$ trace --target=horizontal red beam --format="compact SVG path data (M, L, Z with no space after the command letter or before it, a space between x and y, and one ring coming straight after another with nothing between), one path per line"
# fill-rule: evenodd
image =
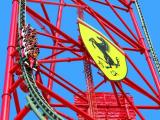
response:
M65 51L63 50L59 50L59 51L52 54L40 60L44 60L49 59L51 58L52 60L52 57L62 53Z
M41 0L27 0L27 2L38 3L44 4L55 5L62 6L66 7L65 6L71 7L75 7L78 8L76 7L83 8L85 7L81 5L72 4L62 3L57 2L53 2Z
M38 63L47 63L60 62L68 62L79 61L84 60L84 57L81 57L77 58L63 58L59 59L45 60L38 60Z
M135 105L136 108L141 109L153 109L160 110L160 106L150 106L144 105L146 106L138 105L137 106ZM97 107L100 108L125 108L125 106L123 105L120 106L116 105L112 106L114 105L100 105L102 104L98 105L97 103ZM90 106L87 104L74 104L78 107L83 107L87 108ZM58 107L62 107L62 106L54 104L51 106ZM129 109L133 108L130 106L129 106L128 105ZM65 107L64 104L63 107Z
M42 45L38 44L37 47L42 48L51 49L64 50L72 51L81 52L81 50L73 48L64 47L50 46L46 45Z
M113 6L114 8L125 11L126 11L127 13L128 9L124 8L114 5ZM108 4L99 0L91 0L91 1L99 3L104 5L109 6Z
M37 34L41 35L52 38L53 39L55 40L53 41L57 41L63 43L72 43L70 41L60 38L54 36L50 34L45 33L37 31Z
M144 106L140 105L136 107L139 109L149 109L160 110L160 106Z
M141 109L154 109L152 110L156 109L154 110L160 110L160 106L156 106L146 105L136 105L135 104L136 108ZM99 106L97 103L97 107L100 108L125 108L125 106L124 105L118 106L120 105L103 105L99 104ZM89 106L89 105L85 103L80 103L82 104L73 104L78 107L83 107L88 108ZM49 104L53 107L66 107L66 105L60 104ZM127 107L132 108L130 106Z
M140 52L142 50L134 48L128 48L124 47L121 49L125 50L132 51Z
M55 104L50 104L51 107L65 107L67 106L63 104L59 104L53 103Z

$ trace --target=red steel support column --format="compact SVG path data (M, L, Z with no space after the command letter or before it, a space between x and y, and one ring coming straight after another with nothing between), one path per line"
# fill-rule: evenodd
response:
M18 0L13 0L12 9L11 23L10 28L10 32L8 46L7 51L8 49L7 54L7 59L6 68L5 75L4 86L2 98L1 116L1 120L9 120L10 108L10 103L11 97L9 93L9 89L11 85L12 81L12 74L9 72L12 67L13 63L13 56L12 58L11 53L13 53L16 39L17 32L16 34L17 29L18 13Z
M59 6L59 7L58 13L56 26L59 30L60 28L62 16L63 6ZM48 87L51 91L52 90L53 82L54 81L49 78L48 83ZM55 71L55 66L56 64L55 63L51 63L50 70L53 71L51 70ZM54 45L56 48L58 46L58 42L55 42ZM56 32L55 37L58 37L60 35L57 33ZM53 54L58 50L54 50L53 48L52 52ZM63 4L64 2L64 0L59 0L61 1L59 2ZM55 57L54 55L52 59L56 59L56 55ZM49 96L48 96L48 97L49 102L51 97ZM50 75L53 75L51 72Z
M144 47L145 49L144 56L145 54L146 60L147 62L151 71L152 75L154 79L154 81L156 85L159 95L160 95L160 82L156 73L156 69L155 71L154 66L152 62L152 61L148 52L148 50L144 41L144 39L138 25L136 18L132 9L130 8L129 7L129 12L131 16L133 23L137 33L140 40L140 41Z

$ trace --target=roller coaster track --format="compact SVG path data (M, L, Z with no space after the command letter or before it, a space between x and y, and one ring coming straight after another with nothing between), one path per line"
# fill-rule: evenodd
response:
M156 53L153 46L152 41L149 34L146 23L141 10L138 0L136 0L135 3L139 16L142 26L144 32L147 42L151 55L153 59L153 61L157 69L159 76L160 74L160 64Z
M22 54L21 49L20 42L17 43L19 43L19 48L20 62L21 68L23 73L23 77L25 81L29 91L29 95L26 96L28 103L29 106L37 116L38 118L42 120L46 120L47 117L50 120L63 120L63 118L54 111L44 98L39 91L37 86L34 80L34 75L32 73L32 69L27 66L24 64L24 60L22 58ZM20 0L19 5L19 31L20 29L21 31L25 24L26 4L26 0ZM20 37L20 31L19 33L19 39ZM18 40L20 41L20 39Z

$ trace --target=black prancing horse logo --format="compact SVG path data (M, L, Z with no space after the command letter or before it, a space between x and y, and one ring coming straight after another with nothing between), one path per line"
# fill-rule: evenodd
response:
M97 57L102 60L108 64L110 65L105 67L108 68L112 68L112 66L116 66L116 69L119 65L120 67L120 64L117 56L116 59L117 63L115 63L111 57L106 53L109 52L109 46L108 45L102 37L97 37L101 42L102 43L98 43L94 38L90 38L89 41L92 42L92 46L95 48L96 45L98 49L99 48L100 51L102 52L105 59L105 60L99 56Z

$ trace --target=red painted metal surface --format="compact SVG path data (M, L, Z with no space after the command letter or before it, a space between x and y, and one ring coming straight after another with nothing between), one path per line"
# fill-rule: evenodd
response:
M17 37L17 33L14 31L17 31L17 23L16 25L18 18L18 1L16 0L14 0L12 4L12 14L11 19L10 32L8 44L7 53L6 69L5 76L4 86L2 98L1 116L1 120L9 120L10 112L10 106L11 94L9 92L10 87L12 84L13 74L10 73L10 71L13 65L13 56L11 56L11 54L15 49L15 45Z
M121 120L126 119L130 119L135 120L136 118L136 114L133 109L129 104L130 103L126 102L122 94L118 94L118 98L120 102L120 105L118 105L116 98L114 93L106 92L98 92L94 94L95 102L94 100L94 104L98 107L97 108L93 110L95 110L95 119L98 120L116 120L120 119ZM82 110L86 112L88 112L88 110L89 104L87 104L83 101L77 97L75 95L75 105L81 109ZM132 97L129 95L127 95L127 96L132 103L134 102ZM84 120L85 118L78 114L78 116L79 120ZM127 116L127 110L128 112L129 116ZM126 108L127 105L127 109Z
M84 120L82 119L95 120L107 120L129 119L136 120L136 115L143 120L147 118L142 114L141 109L148 110L159 110L160 100L160 83L151 59L149 56L149 52L147 46L146 46L140 29L132 8L133 1L128 2L127 0L119 0L120 5L115 5L109 1L105 0L104 2L97 0L91 0L93 3L102 5L109 8L117 18L124 26L128 32L124 31L106 18L83 0L70 0L73 2L68 4L65 0L61 0L58 2L54 2L38 0L28 0L29 3L39 4L44 14L40 14L37 10L27 5L27 13L34 20L38 27L43 30L37 30L38 36L46 37L51 40L51 44L39 44L37 45L40 49L51 50L50 55L38 60L39 65L35 74L36 82L44 97L48 102L60 115L69 120L77 119ZM120 82L111 82L99 71L95 74L92 75L92 71L84 66L88 64L93 68L97 69L97 66L90 57L85 49L80 37L79 34L74 38L70 37L73 36L64 31L60 28L64 24L71 24L64 20L63 19L64 13L66 7L70 9L77 9L77 16L85 20L85 14L89 15L101 26L104 31L116 45L126 51L126 55L127 62L140 77L139 79L149 88L147 89L143 88L138 82L134 81L136 79L127 77ZM13 95L12 100L14 100L16 113L14 117L15 120L19 120L24 118L30 110L28 106L22 106L20 97L18 95L18 88L19 86L24 94L28 92L22 76L22 72L18 63L19 56L16 50L17 31L18 13L18 0L13 0L11 21L7 55L5 78L2 99L1 115L1 120L10 120L10 111L11 95ZM84 63L83 67L84 76L79 76L73 81L56 72L56 65L66 62L69 64L72 62L80 62ZM135 63L127 52L141 53L147 62L146 66L149 66L149 71L151 74L151 78L148 78L140 68ZM134 101L134 94L128 94L130 88L133 90L144 96L156 104L154 105L140 103L142 104L137 104ZM131 29L127 22L119 12L119 11L126 12L131 18L133 28ZM53 91L54 87L59 86L70 94L70 96L66 96L55 91ZM57 8L57 15L53 17L49 16L50 12L47 8L49 5ZM96 91L104 85L110 85L111 91L107 92L103 89L100 93ZM73 111L77 117L75 118L71 115L56 108L64 109L66 108ZM72 57L68 56L60 59L58 56L66 52L72 53ZM75 80L82 80L83 84L85 84L85 88L75 84ZM119 41L120 39L129 46L122 46ZM95 76L99 76L102 78L98 82L95 80ZM52 98L59 102L52 102ZM77 69L75 68L67 68L68 73L69 69ZM76 20L72 24L77 25ZM16 80L13 74L17 76ZM129 88L125 89L124 85ZM54 19L56 23L52 23ZM81 79L85 77L85 81ZM119 39L117 41L117 35ZM49 64L49 66L45 64Z

